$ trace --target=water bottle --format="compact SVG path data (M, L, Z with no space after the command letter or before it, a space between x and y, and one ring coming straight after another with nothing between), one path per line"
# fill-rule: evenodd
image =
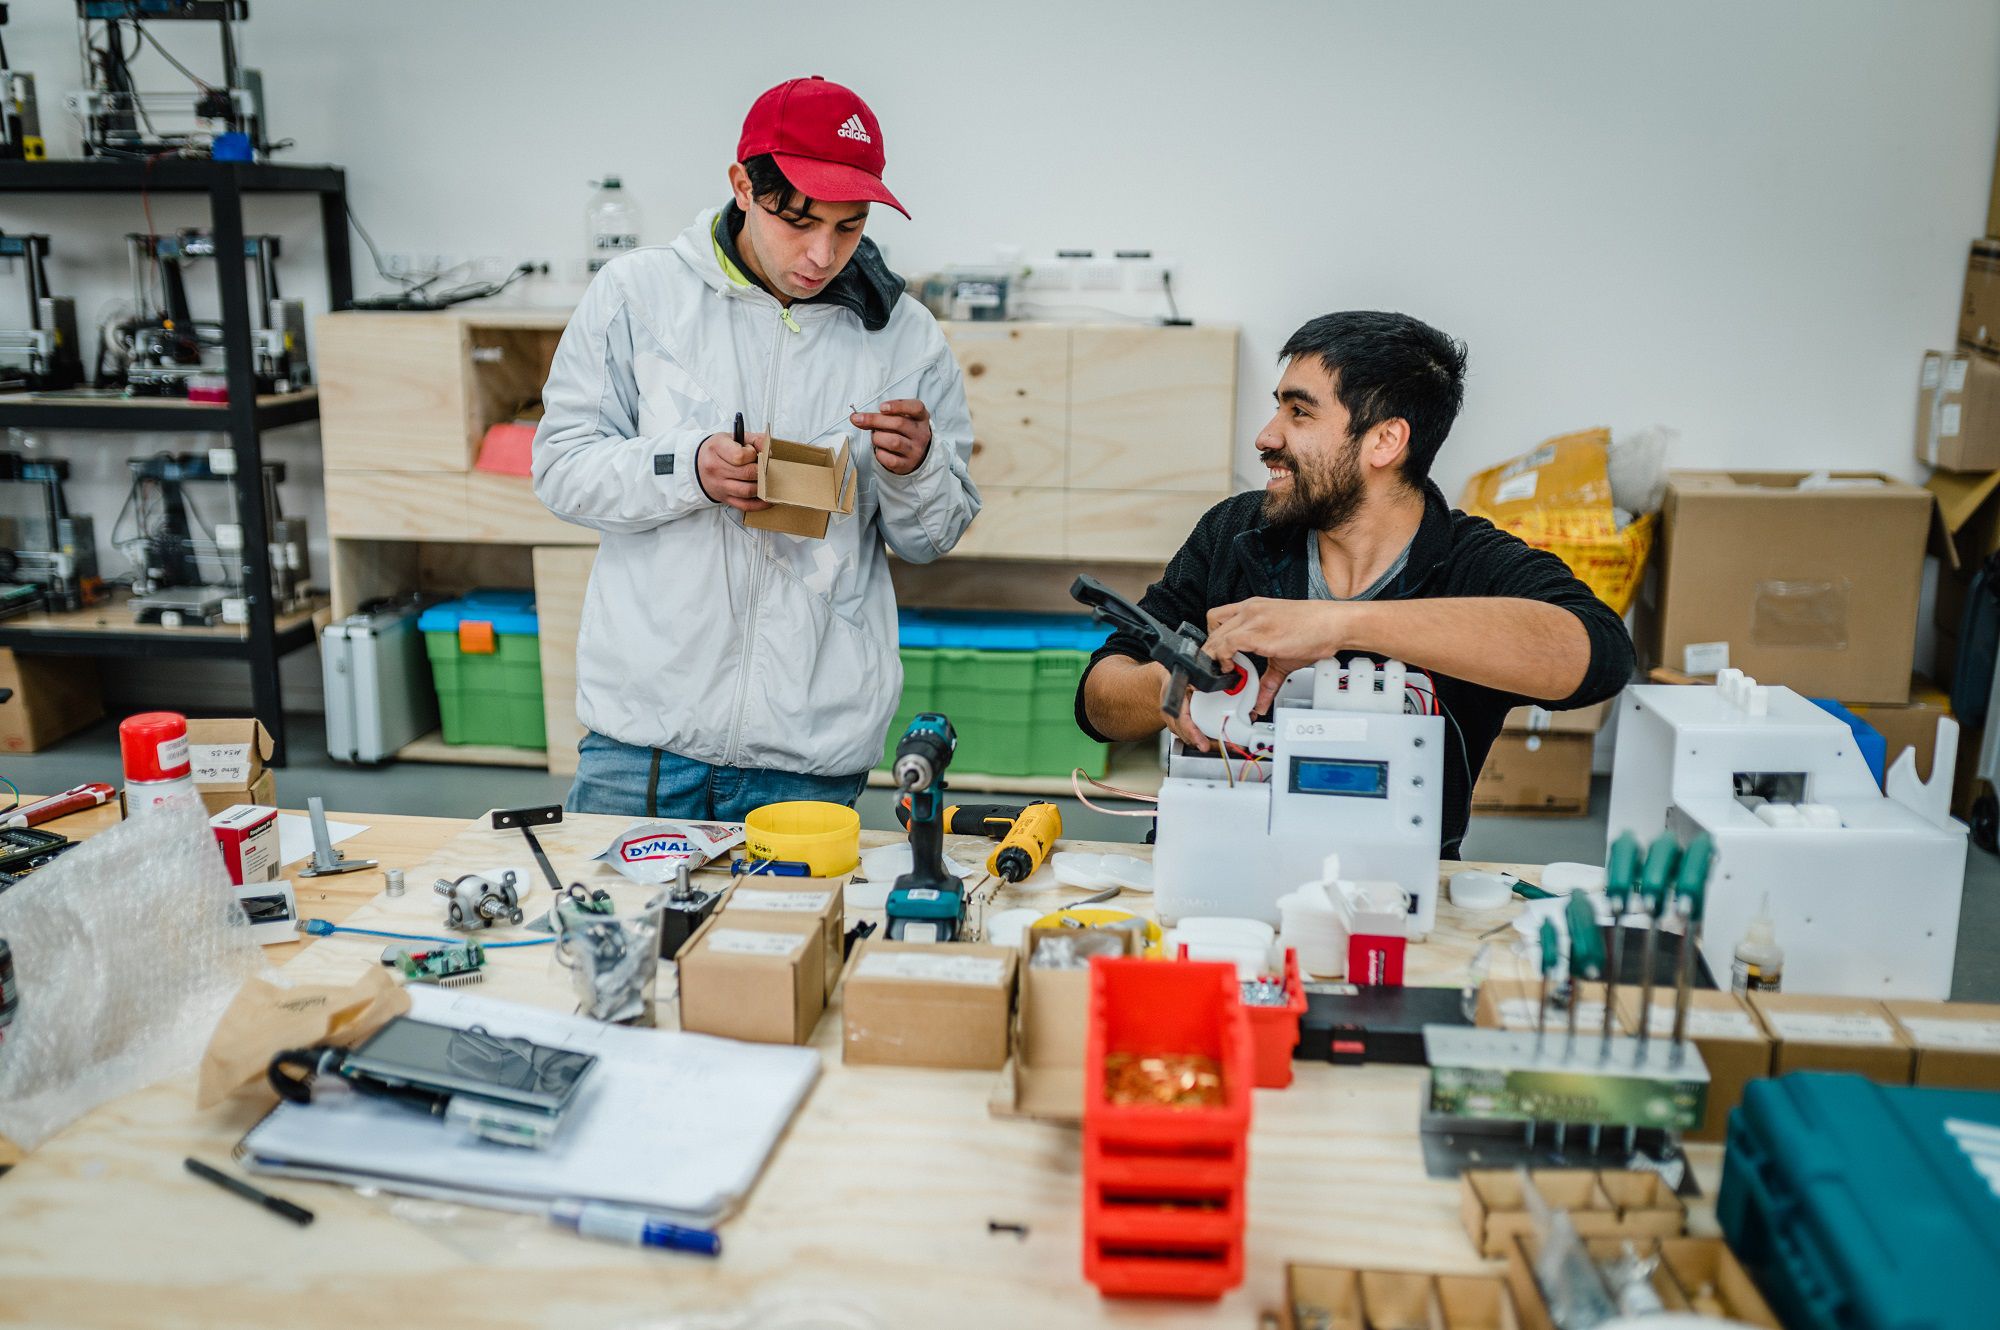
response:
M640 245L641 223L640 210L624 191L621 180L615 176L607 176L600 182L593 182L597 187L590 200L586 213L587 271L593 275L612 259Z

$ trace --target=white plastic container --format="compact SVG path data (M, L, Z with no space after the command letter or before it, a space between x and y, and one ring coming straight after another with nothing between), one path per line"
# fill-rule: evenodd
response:
M592 195L586 210L587 273L594 275L609 261L640 246L642 227L640 210L623 189L621 178L606 175Z

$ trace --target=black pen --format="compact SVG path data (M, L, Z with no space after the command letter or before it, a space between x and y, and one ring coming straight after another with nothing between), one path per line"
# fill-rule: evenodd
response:
M226 1174L192 1157L184 1160L187 1171L216 1184L245 1199L256 1203L267 1210L301 1226L309 1225L314 1219L313 1212L283 1199L271 1195L239 1179Z
M740 447L746 444L743 413L739 412L735 414L733 437L736 444Z

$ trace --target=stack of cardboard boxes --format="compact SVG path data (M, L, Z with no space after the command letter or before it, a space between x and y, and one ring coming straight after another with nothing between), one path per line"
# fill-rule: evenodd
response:
M1720 668L1739 668L1762 683L1787 686L1805 696L1837 700L1885 735L1888 765L1914 747L1919 777L1928 778L1939 718L1950 714L1948 698L1933 682L1912 674L1924 563L1936 523L1934 494L1889 476L1865 472L1672 471L1663 507L1656 575L1640 598L1635 640L1655 682L1709 682Z

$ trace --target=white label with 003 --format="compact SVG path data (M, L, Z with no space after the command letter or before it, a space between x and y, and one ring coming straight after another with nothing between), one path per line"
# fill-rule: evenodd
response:
M1328 719L1293 718L1286 722L1285 738L1295 741L1363 742L1367 739L1368 725L1366 719L1352 718Z

